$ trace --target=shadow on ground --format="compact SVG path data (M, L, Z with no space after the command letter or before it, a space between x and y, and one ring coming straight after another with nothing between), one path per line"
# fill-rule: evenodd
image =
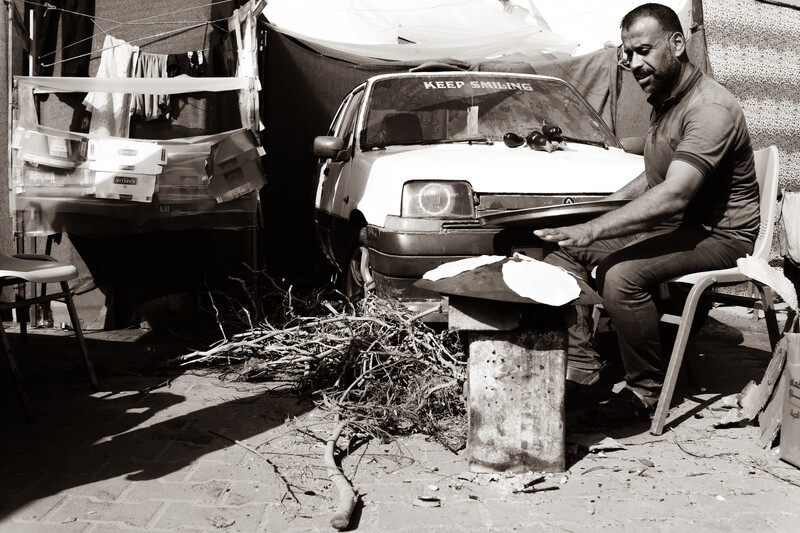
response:
M241 441L281 424L288 418L300 415L311 407L293 395L243 383L220 383L210 394L216 401L208 401L209 394L202 394L205 403L191 402L186 395L193 387L209 386L190 377L198 369L187 371L179 367L162 365L169 358L187 352L187 339L168 334L109 332L89 333L87 341L100 386L99 391L92 391L74 337L55 334L37 334L34 330L25 344L21 343L18 334L10 335L13 349L25 382L31 406L37 418L33 424L25 421L7 365L0 363L0 397L2 401L0 448L3 458L0 468L0 519L30 505L38 499L69 489L91 485L100 481L120 478L128 481L161 478L182 479L187 468L199 457L235 446L234 441Z

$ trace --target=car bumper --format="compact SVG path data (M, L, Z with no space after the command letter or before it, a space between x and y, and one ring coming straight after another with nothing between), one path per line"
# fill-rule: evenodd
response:
M371 268L378 296L396 298L421 312L441 300L441 295L417 288L413 284L427 272L445 263L461 259L483 255L499 255L510 256L518 252L540 260L546 252L546 244L533 235L532 231L481 226L476 220L450 221L411 219L389 216L384 227L368 225L366 229L366 245L369 250Z

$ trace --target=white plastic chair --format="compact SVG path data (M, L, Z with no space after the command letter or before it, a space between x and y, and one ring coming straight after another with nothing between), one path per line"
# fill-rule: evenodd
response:
M690 289L687 296L680 316L665 313L662 317L662 321L679 325L661 393L649 432L654 435L661 435L663 430L683 359L695 313L702 297L715 301L740 305L752 305L755 299L746 297L712 291L715 286L733 285L751 281L758 290L765 315L770 340L773 350L777 343L780 335L774 308L772 294L770 288L742 273L738 267L700 272L686 275L670 280L670 284L690 285ZM778 149L773 145L755 152L755 163L760 192L760 204L761 224L752 257L767 261L771 247L774 228L778 210L777 198L778 192Z
M91 385L96 389L98 388L96 377L90 360L77 313L67 281L77 278L78 274L77 270L73 265L57 261L48 255L38 254L30 254L12 255L0 254L0 287L16 285L26 282L41 284L40 295L26 298L18 298L10 302L0 302L0 310L19 308L25 309L19 316L26 317L29 308L33 305L63 298L66 304L76 337L78 340L85 364L88 370ZM23 381L15 360L5 328L0 320L0 337L2 337L2 348L5 353L15 381L19 397L28 420L33 422L34 416L29 404ZM47 283L59 283L61 290L57 292L48 294L45 292ZM19 320L21 337L24 341L26 337L26 322L24 318Z

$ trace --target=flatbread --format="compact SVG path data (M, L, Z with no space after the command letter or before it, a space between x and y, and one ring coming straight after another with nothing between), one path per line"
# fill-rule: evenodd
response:
M443 264L427 272L423 275L423 279L434 281L457 275L484 265L490 264L504 260L507 256L487 255L472 257L454 261Z
M519 295L547 305L560 306L568 303L579 297L581 291L576 279L565 270L559 267L529 258L527 260L515 261L509 261L502 266L503 282L512 290Z

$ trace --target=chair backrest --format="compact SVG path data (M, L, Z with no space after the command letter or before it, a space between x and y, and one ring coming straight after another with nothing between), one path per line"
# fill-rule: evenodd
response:
M387 141L402 142L422 140L422 129L418 117L412 113L396 113L383 117L382 129L385 133Z
M756 172L760 193L760 209L761 221L759 233L752 256L766 260L768 259L772 244L774 228L776 222L778 207L777 199L779 180L779 154L776 146L772 145L766 148L754 151Z

